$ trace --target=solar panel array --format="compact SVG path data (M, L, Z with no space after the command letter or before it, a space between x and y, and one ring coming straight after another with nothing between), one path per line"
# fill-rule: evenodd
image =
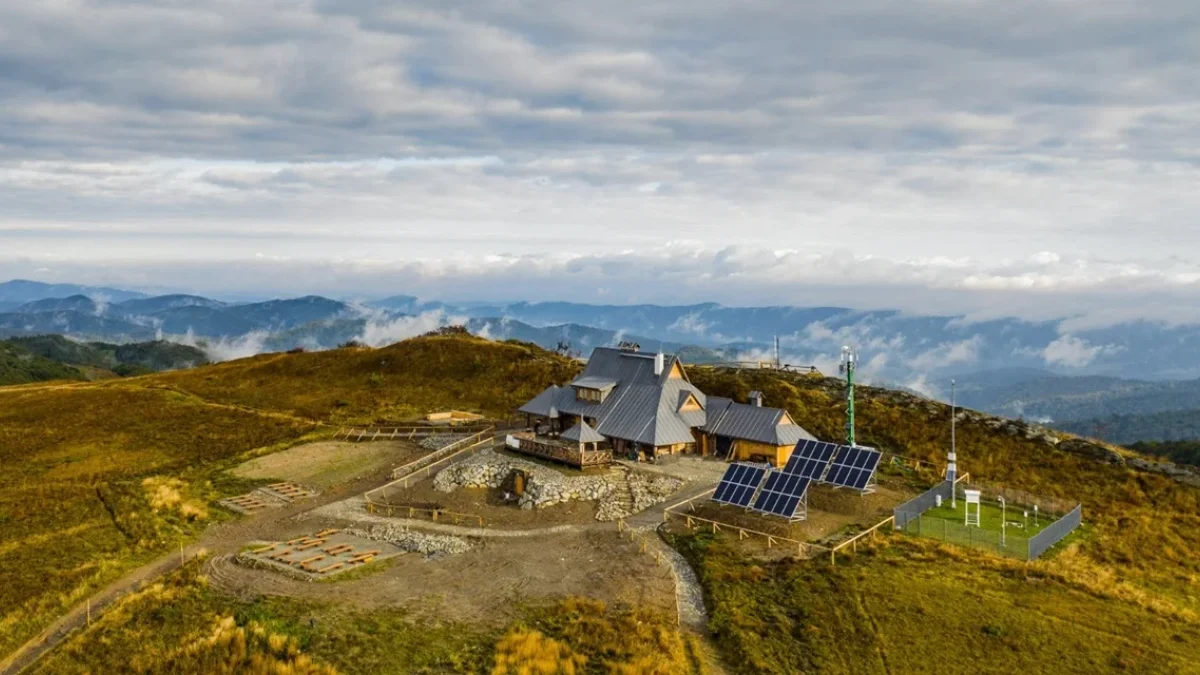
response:
M881 458L881 453L875 449L861 447L839 446L832 460L829 471L824 478L824 482L832 485L860 490L864 489L877 468Z
M798 443L784 468L783 472L800 476L814 480L820 480L833 455L838 447L836 444L812 440L805 440Z
M750 464L735 463L730 465L712 497L713 501L744 507L748 507L766 471L765 466Z
M795 518L795 513L811 483L811 479L794 474L776 470L771 470L768 475L767 479L754 504L751 508L756 511L780 516L790 519Z

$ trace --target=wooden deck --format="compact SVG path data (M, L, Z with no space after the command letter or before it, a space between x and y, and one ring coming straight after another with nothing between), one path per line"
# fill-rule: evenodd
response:
M535 457L565 464L579 468L584 468L607 465L612 463L613 459L612 449L581 450L575 445L544 437L540 438L529 432L518 432L510 435L518 442L516 447L509 446L512 450Z

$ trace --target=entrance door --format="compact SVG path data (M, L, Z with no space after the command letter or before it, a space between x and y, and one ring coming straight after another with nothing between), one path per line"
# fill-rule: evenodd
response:
M733 442L733 438L717 436L716 439L716 455L719 457L728 459Z

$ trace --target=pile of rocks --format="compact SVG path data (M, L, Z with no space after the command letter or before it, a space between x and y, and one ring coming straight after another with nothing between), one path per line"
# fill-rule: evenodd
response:
M437 434L426 437L420 441L419 445L424 449L433 451L440 450L468 437L466 434Z
M627 478L633 499L633 507L634 513L638 513L666 500L683 486L682 480L666 476L659 476L638 472L630 472Z
M366 530L348 529L344 533L367 539L390 543L405 551L430 555L461 554L473 548L471 542L466 538L448 535L442 535L411 531L401 526L388 524L372 526Z

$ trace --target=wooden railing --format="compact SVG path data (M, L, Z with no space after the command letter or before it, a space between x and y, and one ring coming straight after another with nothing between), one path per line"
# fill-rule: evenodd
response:
M339 440L353 442L365 442L383 440L412 440L437 435L444 435L466 433L493 428L489 425L471 424L467 425L446 425L438 426L422 425L372 428L342 427L333 434L333 440Z
M401 505L374 502L368 499L366 508L370 514L383 513L393 518L398 514L414 520L417 516L428 517L434 522L449 521L456 525L465 521L473 521L481 528L484 524L484 517L473 514L464 514L442 509L430 509Z
M611 449L585 450L560 442L537 439L532 433L519 433L511 435L517 442L517 447L513 449L519 452L581 468L607 465L612 463L613 457Z
M371 513L385 513L391 517L404 512L411 518L418 516L429 516L433 521L448 518L455 524L465 520L476 520L479 526L483 525L483 518L476 515L459 513L437 508L431 509L394 503L389 498L389 490L398 489L407 489L410 481L423 479L431 473L435 467L472 452L487 448L497 447L501 441L494 434L494 429L489 428L418 460L397 468L393 472L394 480L378 488L368 491L364 496L367 511Z
M851 547L852 552L856 552L859 539L869 536L874 540L877 535L877 531L882 527L889 524L894 524L894 515L889 517L866 530L845 541L842 542L830 549L830 559L831 565L836 565L836 556L837 552L847 547Z

